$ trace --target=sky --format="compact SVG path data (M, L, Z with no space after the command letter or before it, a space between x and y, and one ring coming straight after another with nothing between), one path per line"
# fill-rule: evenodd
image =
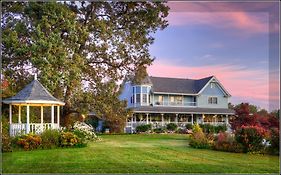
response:
M234 104L238 104L242 102L247 102L270 111L279 108L279 20L279 11L277 2L204 2L167 2L170 9L167 19L169 24L167 28L154 34L155 40L150 49L150 54L156 59L148 69L149 76L171 77L180 78L199 79L213 75L219 80L232 96L229 101Z

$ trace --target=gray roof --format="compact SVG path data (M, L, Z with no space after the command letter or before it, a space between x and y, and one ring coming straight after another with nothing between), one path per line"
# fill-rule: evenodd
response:
M19 92L14 96L3 100L4 103L13 103L27 101L46 101L47 104L49 101L55 104L64 104L64 103L52 96L44 86L37 80L33 80L32 82L27 85Z
M203 114L225 114L234 115L235 113L235 111L231 109L225 108L207 108L189 107L171 107L153 106L142 106L138 107L131 108L134 112L145 113L184 113Z
M199 92L213 77L213 76L208 77L196 80L194 79L186 79L174 78L154 77L151 76L150 79L153 85L153 91L156 92L178 93L193 94L195 94Z

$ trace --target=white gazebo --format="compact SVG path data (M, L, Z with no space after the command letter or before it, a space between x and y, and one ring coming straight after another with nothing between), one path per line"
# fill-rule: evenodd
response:
M60 106L64 106L65 103L57 99L50 94L43 85L39 82L35 76L34 80L14 96L3 100L4 103L9 104L9 117L10 131L10 135L13 136L20 134L34 133L38 134L42 132L47 129L60 129ZM41 107L41 123L30 123L30 106ZM51 107L51 119L50 123L44 123L43 117L44 111L44 107ZM12 106L18 106L18 122L13 124L12 120ZM21 123L21 112L23 107L26 107L26 123ZM56 113L56 117L57 121L55 123L55 107L57 108Z

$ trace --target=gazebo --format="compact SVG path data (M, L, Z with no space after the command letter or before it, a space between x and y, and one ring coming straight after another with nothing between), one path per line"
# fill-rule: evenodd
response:
M60 106L64 106L65 103L57 99L50 94L42 84L38 81L36 75L33 81L25 87L19 92L14 96L3 100L4 103L9 104L9 117L10 131L10 135L13 136L20 134L24 134L33 133L38 134L42 132L47 129L60 129ZM30 123L30 106L41 107L41 123ZM51 107L51 119L50 123L44 123L43 116L44 118L44 107ZM18 123L12 123L12 106L18 106ZM26 107L26 123L21 123L21 112L23 107ZM56 112L56 116L57 120L55 124L55 107L57 108Z

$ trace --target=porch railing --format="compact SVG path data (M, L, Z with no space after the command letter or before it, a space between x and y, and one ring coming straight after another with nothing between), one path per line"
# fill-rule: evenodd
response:
M149 121L148 123L145 121L139 121L137 122L126 122L126 127L130 127L135 128L140 125L148 124L152 124L153 129L154 128L156 128L160 127L165 126L170 123L174 123L179 127L185 127L186 124L192 124L192 122L171 122L163 121L165 122L160 121L156 121L152 122ZM225 122L203 122L205 123L201 123L204 124L219 125L223 125L227 123Z
M43 132L44 130L51 129L59 129L59 125L57 123L51 124L53 123L42 123L44 124L38 123L30 123L27 127L27 124L25 123L13 123L11 124L10 125L10 136L14 136L18 135L27 134L27 128L29 129L29 133L39 134Z

